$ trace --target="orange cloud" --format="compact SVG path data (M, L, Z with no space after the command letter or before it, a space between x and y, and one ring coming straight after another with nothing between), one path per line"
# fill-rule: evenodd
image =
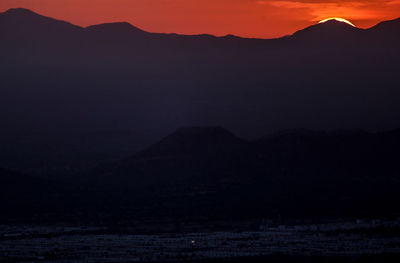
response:
M400 0L366 1L335 1L331 0L323 1L311 1L270 0L256 1L260 5L269 5L280 8L289 9L303 9L305 14L311 15L313 21L318 21L330 17L341 17L355 21L376 21L395 18L399 14L400 6ZM361 27L368 26L361 22Z

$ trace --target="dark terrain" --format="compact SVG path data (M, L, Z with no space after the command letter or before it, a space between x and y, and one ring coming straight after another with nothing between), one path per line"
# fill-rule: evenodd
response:
M104 24L83 28L42 16L25 9L12 9L0 14L1 80L0 99L1 111L0 162L3 184L2 198L3 208L14 212L0 215L5 219L14 214L25 217L35 211L58 215L81 213L92 215L100 211L122 217L158 218L175 217L205 218L303 216L393 215L399 212L394 204L399 198L396 190L399 183L399 130L400 109L399 70L400 20L385 21L369 29L360 29L335 21L310 26L290 36L277 39L246 39L233 36L217 37L208 35L190 36L145 32L127 23ZM213 124L222 125L240 136L234 134ZM287 129L301 127L306 129Z
M161 34L146 32L127 23L100 24L84 28L43 16L26 9L10 9L0 15L0 261L9 262L100 262L165 261L222 262L395 262L399 260L400 174L400 19L383 22L369 29L361 29L336 21L313 25L286 37L275 39L249 39L231 36Z
M246 39L233 36L217 37L206 35L191 36L145 32L127 23L104 24L83 28L42 16L25 9L12 9L0 14L0 75L1 79L0 100L0 141L2 166L40 176L54 177L69 176L88 170L104 162L119 160L150 145L180 127L214 125L222 126L244 138L255 139L280 130L304 128L314 130L359 129L371 131L384 131L398 128L400 118L399 69L400 20L385 21L369 29L358 29L336 21L314 25L289 36L277 39Z
M99 213L104 213L106 217L135 220L221 220L261 218L265 217L276 218L282 216L291 218L322 217L392 217L400 214L399 207L395 204L399 202L400 170L398 159L400 142L400 130L376 133L354 131L320 132L301 130L288 131L270 135L254 141L246 141L219 127L189 127L180 129L148 148L120 161L101 165L87 173L67 180L53 180L29 176L2 170L2 208L10 210L2 214L3 219L14 216L29 219L25 216L42 212L55 220L70 214L83 214L85 218L95 219Z

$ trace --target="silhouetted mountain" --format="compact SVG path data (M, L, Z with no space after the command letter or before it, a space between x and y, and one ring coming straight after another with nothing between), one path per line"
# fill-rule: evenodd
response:
M83 28L39 15L24 9L12 9L0 15L1 54L0 69L1 86L0 95L0 119L2 123L0 141L1 166L15 168L50 177L57 177L61 174L75 175L104 162L114 162L132 151L143 149L177 127L219 124L244 138L255 138L282 129L301 127L313 130L360 129L371 131L387 130L399 127L400 105L400 80L397 76L400 69L396 21L385 22L367 30L353 28L346 24L333 21L312 26L291 36L273 40L240 38L231 36L217 37L208 35L188 36L169 34L148 33L126 23L112 23ZM203 156L197 160L192 156L179 176L201 167L199 163L211 162L215 167L202 172L212 178L219 166L230 167L235 158L238 168L229 168L226 173L239 177L245 174L245 168L257 160L251 147L221 133L211 144L188 144L185 154L193 148ZM155 158L154 152L181 150L174 138L186 137L179 133L145 153ZM87 136L104 130L131 131L136 135L130 138ZM120 173L137 166L139 156L134 155L134 164L127 162L120 164ZM262 173L266 163L257 162L257 174ZM168 173L168 162L163 160L159 167ZM209 148L219 159L207 158ZM156 167L149 159L141 164ZM220 158L217 149L227 149ZM177 165L182 161L182 156L175 157ZM207 130L207 140L215 135ZM282 167L275 166L269 169L274 172ZM242 145L246 150L233 150ZM33 160L37 165L31 170Z
M3 13L0 13L0 31L2 38L2 46L4 47L33 49L32 45L39 49L43 44L47 47L54 44L61 45L67 45L80 37L79 34L83 29L67 22L41 16L29 10L21 8L16 9L11 9Z
M204 191L213 191L217 188L226 187L237 182L248 165L250 154L250 146L248 142L238 138L228 131L220 127L188 127L179 129L159 142L127 159L110 166L104 170L98 169L94 171L93 176L88 178L90 185L95 180L101 189L106 188L116 194L115 189L125 189L116 192L125 191L134 195L145 194L160 195L164 197L169 196L191 195ZM155 192L149 191L149 188L154 189Z
M210 127L183 129L179 130L153 146L105 170L98 169L88 178L91 185L97 179L97 187L107 196L129 203L139 199L145 207L155 202L161 205L159 213L198 215L205 213L209 216L213 213L218 217L224 215L237 216L242 217L245 210L246 216L270 216L278 212L286 215L297 216L324 215L336 216L353 215L390 214L398 211L391 203L400 198L397 190L400 172L396 158L400 143L400 135L397 131L381 133L371 133L354 131L318 132L303 130L288 131L266 137L253 142L242 141L223 129Z
M94 41L98 41L107 43L117 43L125 45L131 45L133 44L137 46L139 41L145 40L152 35L140 29L135 27L128 23L124 22L119 23L112 23L102 24L90 26L84 29L89 38L89 42Z
M391 35L393 36L398 35L398 34L400 30L400 18L399 18L392 20L388 21L384 21L379 23L373 27L367 30L369 31L378 32L382 34L381 36L387 36Z
M48 33L64 33L67 31L76 31L80 29L80 27L67 22L39 15L34 12L27 9L21 8L14 8L0 14L1 24L3 30L7 28L14 31L21 30L19 34L23 33L26 34L30 33L33 34L39 34L38 30ZM33 28L34 32L30 32Z
M19 174L0 169L1 190L1 201L4 213L3 220L19 214L28 218L34 214L62 218L79 215L87 218L100 214L106 217L127 217L131 220L146 219L166 220L170 218L188 218L229 219L285 216L296 217L330 216L334 217L351 216L390 216L400 212L395 204L399 201L400 171L397 158L400 147L400 130L377 133L354 131L317 132L306 130L291 130L270 135L255 141L244 141L221 127L192 127L179 129L152 146L125 159L105 166L101 166L79 180L55 182Z
M160 156L177 155L192 155L220 153L234 150L244 146L245 142L223 128L219 127L187 127L176 130L176 132L168 136L141 154L144 156L152 156L155 154Z
M394 43L398 44L400 41L399 32L400 34L400 18L397 19L389 21L384 21L369 29L367 29L367 33L370 37L371 38L369 40L373 43L377 43L378 46L386 46L393 47Z
M353 40L360 37L363 31L363 30L352 26L344 22L340 22L335 20L330 20L323 23L316 24L299 31L295 32L291 37L295 40L299 41L303 41L309 44L317 45L326 44L334 44L344 42L348 42L349 40Z
M109 23L90 26L86 28L86 30L91 31L95 31L99 33L100 34L116 34L114 35L124 34L145 33L144 31L137 28L126 22L122 22L118 23Z

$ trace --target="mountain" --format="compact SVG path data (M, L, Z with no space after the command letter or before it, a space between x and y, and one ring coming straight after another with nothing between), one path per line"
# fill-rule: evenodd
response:
M41 16L27 9L18 8L16 9L12 9L0 14L0 30L2 37L2 45L11 48L32 48L32 45L39 47L44 44L47 47L54 44L59 45L67 45L72 43L74 38L78 38L83 29L67 22L54 19L47 17Z
M67 22L39 15L34 12L27 9L19 8L14 8L0 14L1 24L1 30L7 30L20 31L19 34L40 33L36 31L41 29L43 33L57 33L59 32L64 33L68 31L79 31L81 27L73 25ZM29 30L35 30L33 32Z
M369 29L367 29L368 35L370 35L373 42L380 46L385 45L391 47L393 46L388 43L399 43L400 41L399 32L400 34L400 18L397 19L388 21L384 21ZM374 35L374 40L373 38Z
M50 177L68 173L72 175L105 161L114 161L124 156L129 149L143 149L178 127L212 125L223 126L245 139L257 138L275 131L301 127L313 130L360 129L371 131L390 130L399 127L400 103L399 54L395 21L384 23L367 30L357 29L345 24L333 21L312 26L291 36L278 39L249 39L229 36L221 37L206 35L189 36L146 32L126 23L103 24L84 28L36 14L26 9L13 9L0 14L1 55L0 72L2 83L0 91L1 119L0 144L8 146L0 148L0 156L4 156L2 166L16 167L11 155L20 160L18 167L30 167L32 160L38 160L33 172ZM130 131L137 135L132 139L118 141L119 148L111 146L116 138L83 136L108 130L117 131ZM67 156L61 161L56 161L58 156ZM49 139L58 146L49 145ZM87 158L78 158L82 152ZM16 145L27 150L15 149Z
M339 43L348 45L360 39L360 38L364 32L363 30L352 26L344 22L334 20L330 20L323 23L316 24L296 32L290 37L294 40L298 42L303 42L314 46L329 45L336 45Z
M96 179L99 191L106 196L129 203L134 203L137 209L159 204L158 213L173 216L180 214L200 216L218 216L244 217L270 216L278 212L288 216L320 216L324 215L337 216L384 214L398 213L397 208L389 204L400 198L397 190L400 172L396 158L397 150L400 145L400 134L398 130L380 133L370 133L357 131L316 132L304 130L294 130L268 136L258 140L248 142L238 139L230 133L217 127L194 127L179 130L145 150L134 155L104 170L97 169L87 178L90 185ZM135 200L141 200L138 204Z
M118 219L156 221L167 221L174 218L181 220L214 219L246 219L284 216L286 218L335 217L366 217L393 216L400 212L395 204L399 201L400 171L397 158L400 147L400 130L375 133L345 130L328 132L304 130L289 130L276 133L251 141L240 139L226 129L216 126L180 128L147 148L119 161L100 166L80 178L70 178L66 180L49 180L0 169L2 216L0 220L18 219L28 221L37 217L41 220L93 220L99 222L113 218Z
M379 32L383 37L386 33L386 35L391 35L393 36L398 35L400 28L400 18L399 18L392 20L388 21L384 21L379 23L373 27L368 29L368 31Z
M88 31L94 31L99 33L97 34L111 34L120 35L125 34L146 33L138 28L137 28L126 22L122 22L118 23L111 23L96 25L90 26L85 29Z
M131 157L111 165L104 170L100 168L94 170L93 176L89 178L89 185L94 179L102 187L108 188L115 193L114 187L121 188L128 192L135 193L144 191L154 194L154 192L146 190L150 187L163 196L192 193L207 191L212 191L208 188L218 188L233 184L239 179L248 163L253 156L250 152L250 147L249 143L237 137L223 128L210 126L211 127L190 127L180 128L157 143Z
M58 20L40 15L30 10L22 8L14 8L0 14L0 30L10 37L31 37L39 39L51 37L56 38L64 35L65 39L67 35L82 32L106 36L109 38L115 36L130 38L134 35L145 37L151 36L156 40L162 39L175 41L179 38L187 40L194 39L198 41L203 40L219 41L223 40L226 44L227 41L238 41L245 40L249 43L260 42L272 42L267 39L248 39L230 35L218 38L210 35L197 35L189 36L174 34L150 33L142 30L126 22L109 23L89 26L85 28L80 27L64 21ZM366 30L354 27L344 22L333 20L313 25L294 33L290 38L298 40L311 41L322 40L325 42L346 40L346 36L353 38L378 32L384 35L397 35L399 28L399 19L382 22ZM81 34L74 36L84 38ZM286 40L287 36L280 39Z
M195 155L202 154L204 155L215 152L221 153L231 151L234 149L244 147L245 142L234 135L232 133L221 127L185 127L177 130L177 131L161 140L160 142L154 145L141 154L145 155L143 156L156 154L161 156L180 155Z
M116 23L109 23L90 26L85 28L84 30L86 37L86 41L90 43L95 42L109 43L109 45L128 46L130 45L137 46L143 41L146 43L149 41L145 41L152 37L152 34L144 31L128 23L124 22L120 22Z

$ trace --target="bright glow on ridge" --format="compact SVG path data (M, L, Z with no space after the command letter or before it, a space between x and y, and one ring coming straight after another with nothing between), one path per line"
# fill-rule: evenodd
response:
M319 23L324 23L331 20L335 20L337 21L346 23L354 27L357 27L354 24L347 20L343 18L333 17L331 18L329 18L319 21Z

